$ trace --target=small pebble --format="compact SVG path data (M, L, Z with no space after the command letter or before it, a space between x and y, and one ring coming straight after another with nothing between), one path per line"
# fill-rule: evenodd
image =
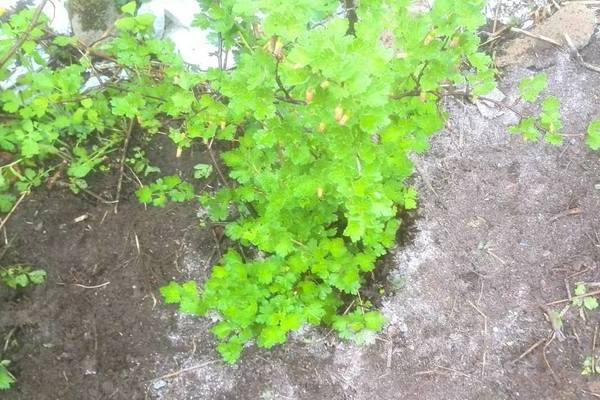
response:
M158 380L153 384L153 388L156 390L159 390L167 386L167 383L163 380Z

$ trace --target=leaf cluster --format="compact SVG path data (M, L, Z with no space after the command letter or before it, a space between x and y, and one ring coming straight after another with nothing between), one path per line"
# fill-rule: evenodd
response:
M9 360L0 360L0 390L7 390L11 388L11 387L16 381L15 377L12 375L8 369L10 362Z
M522 117L519 123L509 129L509 133L522 135L525 141L531 141L536 142L542 138L548 143L554 146L561 146L564 142L564 136L562 132L563 126L560 108L561 107L560 100L555 96L547 96L541 103L541 109L539 115L530 117ZM548 77L546 73L540 73L520 81L519 90L522 99L527 103L533 104L537 102L541 95L548 86ZM591 122L588 128L586 142L588 146L591 150L600 150L600 120L596 120Z
M546 142L555 146L559 146L563 144L564 140L562 133L563 127L560 110L560 100L555 96L548 96L543 101L541 105L541 113L536 117L532 117L522 118L518 125L514 126L509 129L509 133L522 135L525 141L530 141L537 142L543 137ZM531 103L535 103L548 85L548 78L546 73L540 73L528 78L522 80L519 86L520 95L525 102Z
M86 180L93 172L110 170L115 164L112 154L120 150L133 120L139 143L147 143L152 136L159 133L169 134L178 147L178 152L191 146L191 140L212 138L223 120L224 105L215 101L204 74L191 72L175 52L173 43L154 37L152 14L135 16L135 3L123 5L123 17L116 22L117 31L113 40L100 42L89 49L71 37L57 36L50 31L44 18L28 34L33 12L27 9L12 16L9 21L0 25L0 55L10 50L16 39L25 35L29 38L0 69L0 81L10 78L0 90L0 160L9 160L0 164L0 213L10 210L18 194L40 185L49 179L64 179L74 192L87 188ZM129 162L137 173L150 174L158 170L148 164L142 149L138 149Z
M19 287L24 288L30 285L40 285L46 280L46 271L39 269L35 270L31 267L25 266L11 266L13 267L0 268L0 282L13 289L17 289Z

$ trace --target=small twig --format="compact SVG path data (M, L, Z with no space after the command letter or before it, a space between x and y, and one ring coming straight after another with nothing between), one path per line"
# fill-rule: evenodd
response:
M23 193L13 206L12 208L0 224L0 230L2 230L14 212L23 200L23 199L31 192L27 191Z
M599 398L600 398L600 394L595 393L593 392L587 391L583 389L580 389L582 393L587 394L594 397ZM600 2L599 3L600 5Z
M388 339L388 349L387 353L386 368L389 370L391 368L392 364L393 352L394 346L393 342L390 337L390 339Z
M543 348L542 355L543 353L543 358L547 367L551 373L556 383L559 384L560 382L557 376L551 366L547 358L546 353L547 347L553 342L555 338L555 334L553 333L550 338L546 343Z
M591 351L592 363L591 370L594 371L596 371L596 359L595 354L596 342L598 330L598 325L596 325L594 331L594 333L592 345L592 353Z
M454 369L442 366L437 365L435 368L436 368L454 373L455 373L464 377L471 378L472 378L472 376L461 371Z
M87 289L97 289L103 287L104 287L110 284L110 281L109 281L102 284L93 286L89 286L80 284L72 284L75 286Z
M567 294L569 300L572 301L572 295L570 290L570 286L567 278L565 278L564 281Z
M548 37L530 32L519 28L513 27L509 29L514 32L523 34L532 38L546 42L555 46L562 49L562 45L554 40Z
M580 208L576 207L565 211L558 214L551 218L549 222L552 223L559 219L563 217L577 215L583 214L583 210Z
M494 37L496 35L498 19L499 11L502 1L498 1L494 12L494 18L492 30L492 37Z
M548 303L545 304L549 306L566 303L573 301L571 300L579 299L600 294L600 290L596 290L580 295L574 296L573 295L571 299L564 299L555 301Z
M0 356L0 360L2 360L4 354L7 351L10 344L10 341L12 337L16 331L18 327L16 326L9 331L9 332L6 337L2 352L2 356Z
M538 341L531 346L517 358L511 362L514 364L521 360L533 351L548 339L543 338Z
M130 121L126 134L123 146L122 154L119 167L119 174L116 193L115 199L116 203L114 209L115 214L119 213L118 212L118 208L122 186L124 173L124 169L128 148L129 144L135 121L134 117Z
M38 6L35 11L32 17L31 23L27 29L19 38L9 50L5 55L0 58L0 68L4 67L4 66L14 55L28 39L31 33L37 24L43 10L48 0L43 0Z
M217 235L214 229L215 228L211 229L211 230L215 243L215 251L219 256L219 258L223 258L223 254L221 248L221 242L225 236L223 233L220 237L220 239ZM209 264L212 259L212 255L210 260L209 258Z
M0 253L0 260L2 260L8 250L11 246L13 241L15 240L16 236L14 236L9 240L7 240L1 252Z
M181 369L178 371L174 372L155 378L149 381L155 381L168 379L173 378L185 373L190 372L209 365L212 364L219 362L218 360L213 360L195 366L183 369Z
M600 67L589 63L585 61L579 52L577 48L568 34L564 33L564 37L570 50L571 55L572 55L580 65L586 68L596 72L600 72Z
M482 316L484 320L484 329L483 333L487 336L488 328L488 318L486 314L481 311L478 307L469 300L468 299L468 304Z
M222 184L226 187L230 187L229 183L225 177L218 163L210 145L206 147L214 167L220 179Z

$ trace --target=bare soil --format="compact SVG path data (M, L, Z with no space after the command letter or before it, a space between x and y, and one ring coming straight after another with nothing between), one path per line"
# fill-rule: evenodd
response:
M19 383L13 391L0 394L5 399L160 399L169 400L232 399L363 400L590 399L600 396L600 378L581 376L582 361L600 348L600 338L593 339L600 320L599 310L582 313L573 305L564 312L561 341L544 314L552 310L561 312L570 302L547 306L551 302L567 298L577 282L600 283L600 157L586 149L582 135L591 119L600 117L600 74L578 66L565 54L554 51L530 69L515 67L505 73L499 88L508 96L504 101L525 114L531 111L515 100L519 79L543 69L551 79L548 92L561 98L567 142L562 148L526 143L506 132L517 117L507 109L491 110L493 117L484 117L475 105L452 100L446 104L451 117L446 129L434 139L430 152L414 159L419 169L415 181L421 194L419 214L412 232L414 240L397 247L381 266L388 271L377 285L386 289L381 306L389 322L374 344L363 348L341 341L324 329L309 329L295 335L288 344L271 351L249 347L238 365L231 367L220 361L208 329L213 321L181 316L161 303L157 288L172 279L204 281L217 257L213 230L200 227L196 204L144 210L133 197L134 182L127 182L118 214L114 214L113 207L62 191L38 191L26 200L8 224L7 234L12 243L0 263L27 263L48 270L48 283L18 293L1 290L0 336L12 332L14 314L18 323L4 357L12 359ZM187 170L207 157L202 153L187 154L173 162L174 150L166 143L154 153L164 173ZM597 37L581 53L588 62L600 65L600 41ZM93 189L103 196L114 190L114 176L96 181ZM73 222L80 215L90 215L84 222Z

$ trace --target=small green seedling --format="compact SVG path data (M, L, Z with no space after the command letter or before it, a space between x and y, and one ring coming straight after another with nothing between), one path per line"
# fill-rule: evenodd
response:
M576 287L574 292L575 296L572 300L572 304L577 307L581 309L594 310L598 308L599 306L598 300L594 297L590 296L587 296L587 289L585 283L577 283Z
M542 92L547 88L548 84L548 79L547 74L541 73L529 78L523 79L519 85L519 89L521 97L527 102L533 103L537 100Z
M126 160L128 164L133 170L137 174L143 174L143 176L147 176L153 173L159 173L161 172L160 168L151 165L147 157L145 152L140 146L132 148L132 155L128 158Z
M548 143L555 146L560 146L564 143L562 132L563 125L560 112L560 100L555 96L548 96L541 102L541 111L539 116L524 118L516 125L511 127L508 131L512 134L518 134L522 135L525 141L538 142L542 137ZM546 73L541 73L529 78L522 80L519 86L519 91L522 99L528 103L535 103L539 98L541 94L548 86L548 79Z
M600 150L600 119L597 119L590 124L588 130L587 145L593 150Z
M584 375L596 375L600 374L600 367L598 364L598 357L588 356L583 362L582 366L582 370L581 374Z
M213 169L214 168L210 165L206 164L198 164L194 166L194 178L199 180L208 178L212 173Z
M193 186L186 182L177 176L169 176L159 179L154 183L143 187L136 192L136 195L141 203L146 204L150 204L157 207L164 207L168 201L179 202L184 202L193 199L195 195Z
M4 269L0 269L0 282L13 289L20 287L24 288L30 285L38 285L43 283L46 278L46 272L43 270L33 270L33 268L28 266L12 266Z
M10 364L10 360L0 360L0 390L7 390L11 388L11 387L16 381L15 377L12 375L8 369L8 367Z

